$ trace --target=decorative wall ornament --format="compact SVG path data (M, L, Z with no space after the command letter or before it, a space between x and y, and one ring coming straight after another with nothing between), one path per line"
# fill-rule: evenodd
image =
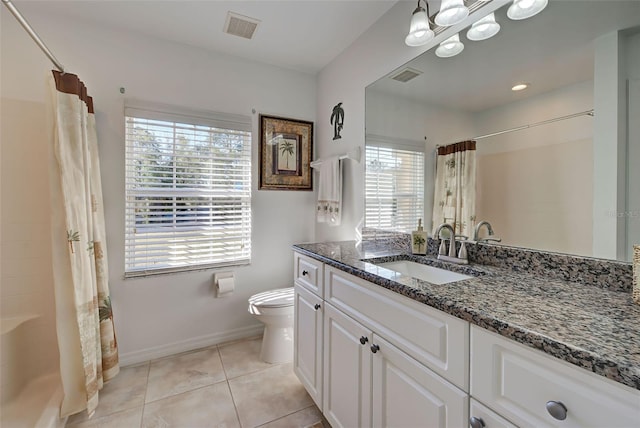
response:
M333 140L341 139L340 131L343 129L344 119L344 109L340 106L342 106L342 101L335 106L333 108L330 120L330 122L334 127L334 135Z
M313 123L299 120L260 115L259 190L312 190L312 175L310 164L312 155L313 133Z

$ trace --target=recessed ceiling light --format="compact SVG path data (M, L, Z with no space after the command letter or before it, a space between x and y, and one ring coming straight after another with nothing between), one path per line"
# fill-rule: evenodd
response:
M512 91L521 91L527 89L529 86L530 85L526 83L522 83L516 85L511 88Z

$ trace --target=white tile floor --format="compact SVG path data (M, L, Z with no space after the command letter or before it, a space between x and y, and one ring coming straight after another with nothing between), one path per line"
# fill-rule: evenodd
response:
M122 368L120 374L100 391L100 402L94 416L87 421L86 412L70 417L66 426L75 428L96 427L106 428L173 427L260 427L279 428L321 426L322 418L321 414L292 371L292 364L281 364L273 365L261 362L259 358L261 338L254 338L246 340L224 344L150 361L139 365Z

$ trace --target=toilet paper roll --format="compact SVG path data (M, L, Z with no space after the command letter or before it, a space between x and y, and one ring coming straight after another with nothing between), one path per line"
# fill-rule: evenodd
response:
M234 291L235 283L233 276L229 278L222 278L217 280L217 285L218 295L224 295L229 294Z

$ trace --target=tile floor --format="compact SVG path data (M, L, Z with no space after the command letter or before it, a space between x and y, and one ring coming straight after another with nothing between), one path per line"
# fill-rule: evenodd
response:
M87 420L86 412L68 418L67 427L82 428L92 427L109 428L170 427L253 427L278 428L323 426L321 414L294 374L290 363L273 365L261 362L259 358L261 338L253 338L197 350L123 368L118 376L106 385L100 393L100 403L93 418Z

